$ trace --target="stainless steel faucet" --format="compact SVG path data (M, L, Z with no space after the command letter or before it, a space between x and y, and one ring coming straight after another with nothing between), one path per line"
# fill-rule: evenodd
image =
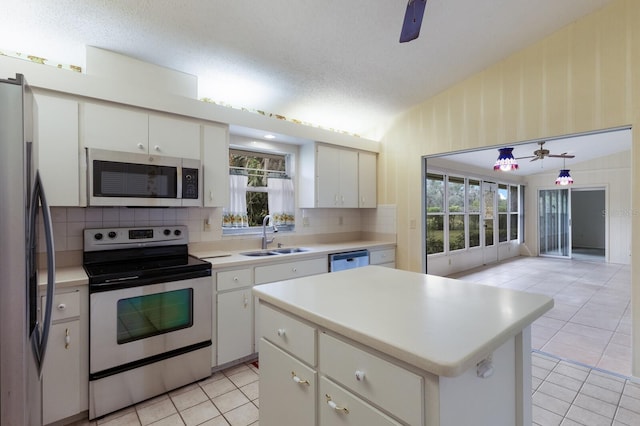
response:
M262 229L262 248L263 250L267 249L267 245L273 242L275 238L267 239L266 229L268 221L273 227L273 233L278 232L278 230L273 220L271 215L266 215L263 220Z

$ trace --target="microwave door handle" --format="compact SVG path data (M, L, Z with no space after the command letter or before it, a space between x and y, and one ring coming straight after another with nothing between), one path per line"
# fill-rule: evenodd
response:
M36 171L30 209L30 224L29 237L31 241L32 262L35 262L36 232L36 213L40 204L42 206L43 220L45 238L47 261L47 278L45 314L43 323L42 334L40 335L39 329L36 325L35 340L32 342L38 362L38 373L41 379L47 345L50 332L54 293L55 293L55 251L54 247L52 223L50 209L46 199L40 176L38 171ZM37 280L30 285L36 285L36 290L35 294L38 298L37 289L38 284ZM31 275L33 278L37 277L36 273Z

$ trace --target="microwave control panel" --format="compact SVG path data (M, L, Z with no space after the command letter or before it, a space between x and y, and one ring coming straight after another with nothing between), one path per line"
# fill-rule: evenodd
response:
M199 170L194 168L182 168L182 199L198 199L199 190L198 189L198 176Z

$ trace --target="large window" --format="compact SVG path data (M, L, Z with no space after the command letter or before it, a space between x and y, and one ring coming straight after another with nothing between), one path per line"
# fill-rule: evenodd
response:
M498 183L495 213L491 214L490 219L482 209L482 180L469 177L450 175L445 172L427 171L425 183L426 243L427 255L450 252L478 247L481 245L482 223L487 225L484 229L486 245L493 244L494 221L490 220L497 213L497 221L498 243L504 243L510 241L519 240L522 223L521 217L522 189L517 185ZM494 212L492 195L492 205L488 211Z
M223 215L223 228L228 232L242 228L261 226L264 218L267 214L271 214L277 226L281 227L292 228L294 223L294 203L293 182L288 174L289 155L257 152L235 149L229 149L230 179L230 205Z

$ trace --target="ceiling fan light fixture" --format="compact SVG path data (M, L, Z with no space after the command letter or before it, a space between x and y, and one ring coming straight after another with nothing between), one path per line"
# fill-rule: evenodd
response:
M511 146L507 148L499 148L499 155L493 167L494 171L509 171L518 169L518 164L512 153L513 149Z
M557 185L566 186L574 183L573 179L570 175L570 170L568 169L561 169L559 174L555 181L556 186Z

